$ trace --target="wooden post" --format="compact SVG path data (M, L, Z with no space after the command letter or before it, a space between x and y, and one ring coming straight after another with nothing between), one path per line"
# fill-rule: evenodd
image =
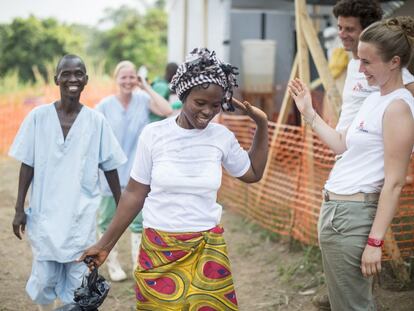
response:
M304 32L305 25L303 23L303 16L307 16L307 11L306 4L305 0L295 0L296 29L297 35L298 48L299 62L299 77L306 85L310 85L310 76L309 53L307 43L305 39ZM310 186L313 188L314 183L313 164L313 136L312 129L308 126L305 125L305 138L310 144L311 151L307 159L310 168L309 181Z
M321 27L321 23L319 18L317 18L313 20L313 24L314 28L317 32L319 32ZM320 15L321 11L321 9L320 5L312 5L312 13L315 15Z
M277 121L277 125L280 125L286 123L288 118L288 115L291 109L291 107L293 100L286 88L279 114ZM296 54L295 56L290 75L289 80L290 81L297 77L298 75L298 55ZM274 135L272 141L276 140L277 136Z
M302 20L301 16L303 16L302 12L306 10L306 5L305 0L295 0L296 32L296 37L298 53L299 75L301 79L305 84L309 84L310 80L309 59L308 47L307 47L305 38L304 36Z
M310 75L309 52L306 40L304 36L304 26L302 16L307 13L307 9L305 0L295 0L296 31L297 44L298 50L299 78L308 86L310 82ZM313 146L313 135L312 130L310 126L306 125L302 117L302 125L305 125L305 141L309 143L305 145L304 150L306 153L306 148L310 148L308 154L304 160L302 161L306 161L306 164L309 168L308 183L308 187L313 189L315 184L314 171ZM289 230L291 233L293 229L295 224L296 215L296 211L294 208L291 213L291 217L289 226ZM290 239L294 238L292 233L290 235ZM299 185L297 183L297 188Z
M253 207L257 207L262 197L264 186L266 183L269 171L270 163L271 162L275 152L277 140L280 132L280 126L286 122L288 117L293 100L286 89L282 103L276 126L276 127L271 139L270 144L267 164L264 171L262 179L259 183L257 191L256 199ZM289 79L289 81L294 79L298 74L298 55L296 55L293 63Z
M329 65L324 55L324 53L317 38L318 38L316 32L313 27L312 23L307 12L301 12L301 19L303 27L303 33L305 38L316 67L321 80L326 92L330 105L333 105L334 108L336 121L338 119L342 101L339 93L337 89L335 81L331 74L329 70Z

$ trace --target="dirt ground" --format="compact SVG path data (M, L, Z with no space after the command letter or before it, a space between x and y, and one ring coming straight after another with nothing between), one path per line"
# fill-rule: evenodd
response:
M294 246L263 230L234 213L230 211L225 210L223 214L223 221L234 277L238 301L241 311L316 311L311 302L312 296L323 282L323 276L320 265L320 257L317 249L309 247ZM25 292L25 284L30 273L31 265L31 252L27 241L20 241L12 235L11 224L16 194L19 164L4 157L0 157L0 294L0 311L31 311L37 310L30 300ZM375 294L377 298L379 311L414 311L414 291L405 291L399 292L382 289L376 286ZM127 310L134 310L134 301L133 280L130 276L126 282L112 283L112 288L100 311ZM121 261L128 274L131 275L129 247L129 234L124 234L119 243ZM105 267L99 271L106 277L108 276Z

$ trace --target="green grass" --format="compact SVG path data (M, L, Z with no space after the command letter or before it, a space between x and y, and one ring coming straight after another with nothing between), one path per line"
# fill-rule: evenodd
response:
M304 290L319 286L325 282L322 270L322 264L321 253L318 247L312 246L307 246L295 241L291 247L290 252L298 252L302 254L297 261L286 265L279 265L277 269L280 278L282 282L289 283L295 280L294 287L298 290Z
M251 233L258 233L260 238L260 242L267 241L278 242L282 240L282 236L280 234L267 230L256 223L246 218L243 218L244 228L250 232Z
M269 258L269 260L274 261L275 267L279 276L281 281L285 283L289 283L296 290L304 290L317 287L326 282L322 271L322 262L321 253L319 247L306 245L302 243L267 230L247 218L240 217L240 221L230 230L236 231L242 228L251 234L258 234L260 238L256 243L259 244L270 241L273 243L280 243L288 245L289 252L298 255L295 261L287 263L281 259ZM237 253L244 256L249 256L252 244L240 245L237 250Z

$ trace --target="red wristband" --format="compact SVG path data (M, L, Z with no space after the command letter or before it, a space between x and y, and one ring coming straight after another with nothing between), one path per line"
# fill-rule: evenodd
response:
M369 237L368 236L367 243L369 245L375 247L382 247L384 243L384 240L377 239Z

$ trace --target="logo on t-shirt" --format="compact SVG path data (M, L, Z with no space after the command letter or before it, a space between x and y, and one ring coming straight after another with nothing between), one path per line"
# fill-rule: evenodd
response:
M364 86L359 82L357 82L352 89L355 92L366 92L370 93L370 89L369 91L366 87L365 89Z
M364 128L364 121L361 121L357 127L355 128L358 130L363 132L368 133L368 130Z

